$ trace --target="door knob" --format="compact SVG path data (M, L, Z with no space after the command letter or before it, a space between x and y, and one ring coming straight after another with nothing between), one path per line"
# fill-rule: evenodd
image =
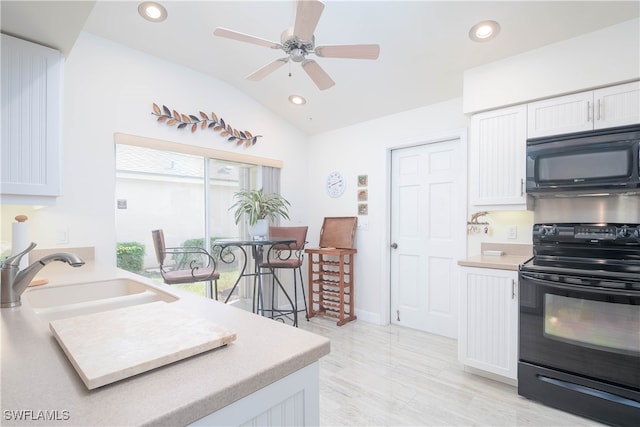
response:
M398 247L397 243L393 243L389 246L393 249L397 249Z

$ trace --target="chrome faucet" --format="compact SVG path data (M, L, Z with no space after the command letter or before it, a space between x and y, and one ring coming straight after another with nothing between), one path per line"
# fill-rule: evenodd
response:
M85 263L81 258L74 254L68 253L56 253L47 255L36 261L20 272L19 264L22 257L36 247L36 243L31 243L25 250L9 258L4 261L1 268L0 285L0 308L16 307L21 305L21 296L37 273L46 265L53 261L58 261L67 263L73 267L80 267Z

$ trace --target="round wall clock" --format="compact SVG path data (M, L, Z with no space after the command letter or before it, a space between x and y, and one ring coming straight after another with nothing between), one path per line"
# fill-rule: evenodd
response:
M344 192L346 187L346 183L344 177L340 172L334 171L329 174L326 181L326 190L328 195L335 198L340 197Z

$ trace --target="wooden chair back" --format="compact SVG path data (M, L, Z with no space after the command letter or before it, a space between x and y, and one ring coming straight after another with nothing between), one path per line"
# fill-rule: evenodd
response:
M269 226L269 239L273 240L284 239L295 239L296 243L285 245L287 244L273 245L278 249L290 249L296 251L303 250L306 243L306 238L308 227L306 226L280 227L282 226Z
M320 248L353 249L354 246L355 234L357 223L357 217L325 217L323 223L320 233L320 240L319 244Z

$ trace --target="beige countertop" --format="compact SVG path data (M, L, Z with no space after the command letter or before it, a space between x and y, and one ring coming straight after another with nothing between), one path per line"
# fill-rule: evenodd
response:
M517 271L520 265L532 257L532 246L523 244L482 243L481 247L481 251L490 250L496 250L503 251L504 255L497 256L495 255L485 255L481 254L469 257L458 261L458 265L468 267L489 268L496 269Z
M180 296L172 304L236 332L237 339L228 345L92 390L87 389L51 333L47 322L39 318L27 304L15 308L1 309L1 387L2 425L80 425L84 426L157 425L185 425L222 408L318 360L331 351L328 339L245 311L219 302L196 296L115 268L100 266L89 261L85 266L76 269L61 263L48 264L37 277L50 279L48 286L108 279L131 277ZM17 416L22 416L24 421L16 421Z

